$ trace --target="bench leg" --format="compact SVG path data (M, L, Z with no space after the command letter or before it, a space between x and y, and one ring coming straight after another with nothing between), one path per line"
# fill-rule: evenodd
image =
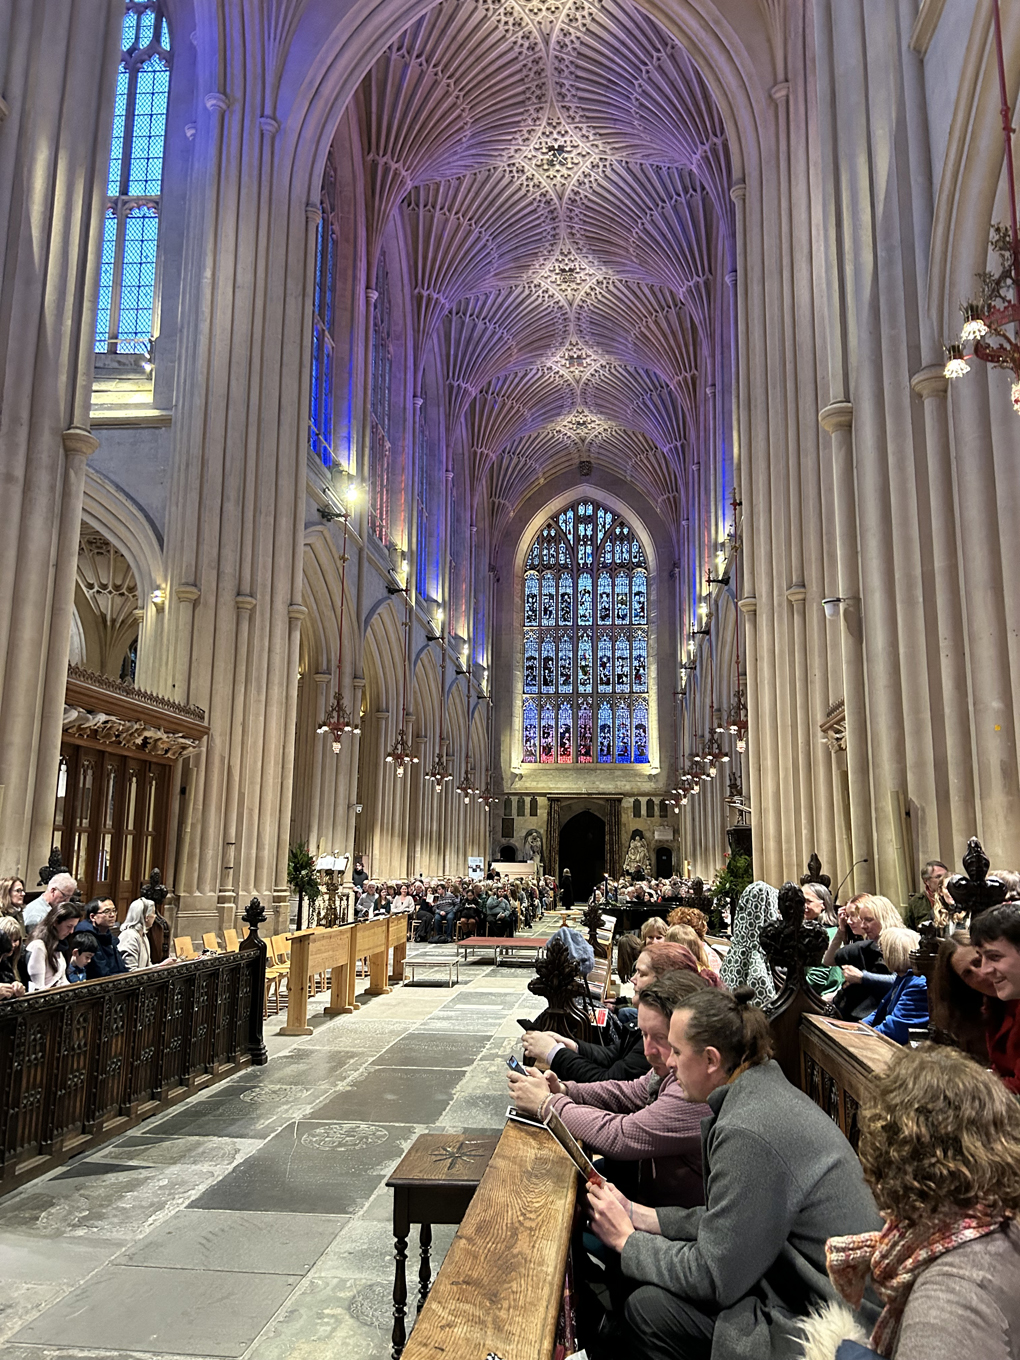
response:
M431 1283L431 1272L430 1249L432 1241L432 1229L430 1224L422 1223L420 1230L420 1257L419 1280L419 1295L417 1312L419 1316L428 1296Z
M395 1240L395 1279L393 1293L393 1308L394 1320L392 1332L392 1360L399 1360L406 1342L405 1316L407 1295L406 1276L407 1236L397 1236Z

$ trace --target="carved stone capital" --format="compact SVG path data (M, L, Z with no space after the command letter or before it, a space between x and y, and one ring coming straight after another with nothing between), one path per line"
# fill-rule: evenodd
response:
M938 365L931 365L920 370L912 376L910 383L912 390L924 400L939 398L943 399L947 396L948 382L943 367Z
M738 603L738 608L745 614L755 614L757 609L757 604L756 597L748 596L741 599Z
M268 136L275 136L280 129L281 125L276 118L269 115L265 115L259 118L259 126L262 132Z
M746 184L741 181L733 184L729 191L731 199L735 202L739 202L744 200L746 196Z
M288 618L293 621L296 620L302 620L307 616L308 612L307 607L299 603L291 603L288 608Z
M87 458L99 447L99 441L91 432L79 427L72 427L62 433L62 442L65 453L69 455L81 455Z
M801 583L795 583L788 588L786 592L786 597L789 602L794 603L802 603L806 598L807 591L805 585Z
M251 611L256 606L256 597L245 594L239 594L235 596L235 606L238 611L243 612Z
M769 93L774 102L778 104L785 102L788 98L790 90L790 84L787 80L778 83L771 88Z
M204 99L204 104L209 111L224 112L229 108L229 98L225 93L218 91L214 91L207 94Z
M837 400L824 407L819 413L819 422L826 431L831 434L841 430L848 430L852 427L853 413L853 403L843 400Z
M175 595L178 600L182 602L195 602L201 598L201 590L197 585L189 583L185 583L175 588Z

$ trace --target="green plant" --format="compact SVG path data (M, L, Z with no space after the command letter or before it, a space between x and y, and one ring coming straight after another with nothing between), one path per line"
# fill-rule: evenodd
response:
M314 862L305 842L291 847L288 855L287 878L288 884L297 894L298 899L297 922L297 930L303 929L303 900L307 897L309 905L313 905L320 895L320 886L315 875Z
M740 896L753 880L753 867L749 857L734 853L728 857L724 866L720 869L710 890L713 901L713 907L710 917L710 928L718 932L722 927L722 913L724 907L728 908L731 919Z

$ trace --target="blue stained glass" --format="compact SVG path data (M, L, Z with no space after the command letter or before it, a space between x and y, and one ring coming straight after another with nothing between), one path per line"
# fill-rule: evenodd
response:
M633 683L632 687L635 692L644 692L647 688L647 639L642 633L634 636L632 651L633 655Z
M170 34L168 24L164 18L161 28L161 39L160 44L164 51L171 51Z
M585 637L580 640L578 647L578 689L580 693L592 693L592 644L590 638Z
M122 51L127 52L133 47L138 29L138 14L129 11L125 13L122 28Z
M643 704L636 704L634 711L633 752L633 763L638 764L648 763L648 714L647 707Z
M616 668L615 675L617 692L630 692L629 644L626 637L618 637L616 643Z
M114 197L119 196L122 165L124 134L129 82L129 71L126 64L119 67L116 86L110 163L108 179L108 196Z
M538 642L537 635L533 633L528 633L525 639L525 657L524 690L526 694L537 694L539 673Z
M118 352L147 352L151 338L158 231L158 216L154 208L143 206L131 211L127 216L124 243L118 340Z
M612 622L612 601L611 594L612 588L611 577L607 572L599 573L598 584L598 624L607 625Z
M617 710L616 751L616 763L630 763L630 716L629 709L622 704Z
M155 21L155 14L154 9L148 9L140 15L138 47L143 48L149 46L153 36Z
M645 624L647 620L647 577L644 571L639 571L634 574L632 582L632 598L633 620L634 624Z
M573 687L572 642L569 636L564 636L560 638L559 651L559 692L570 692Z
M572 707L568 704L561 704L559 711L558 742L558 761L562 763L572 763Z
M324 338L325 347L323 365L322 414L323 439L322 444L322 462L327 467L332 465L332 439L333 413L332 409L333 389L332 349Z
M615 582L615 621L617 625L626 625L630 622L629 593L629 577L623 573L618 573Z
M542 710L540 736L540 763L552 763L555 758L555 710L550 706L544 706Z
M592 580L591 574L587 572L582 572L578 579L578 623L582 626L590 626L593 621Z
M568 626L572 623L573 587L573 577L567 574L561 574L559 584L559 617L558 621L560 626Z
M532 547L532 548L528 555L527 564L528 568L535 567L539 564L539 548L537 544Z
M598 687L600 691L610 691L612 687L612 644L610 638L606 635L600 635L598 645Z
M525 626L537 626L539 622L539 587L537 574L530 572L525 577Z
M324 218L320 218L317 228L316 237L316 252L314 298L314 311L317 317L322 317L322 297L323 271L322 267L324 236L327 226Z
M544 573L542 580L542 626L554 626L556 622L556 607L555 594L556 590L555 577L552 573Z
M104 218L99 293L95 346L96 352L107 352L109 345L110 315L112 299L117 228L116 214L111 210L107 210Z
M537 763L538 757L538 715L536 703L526 700L523 707L523 725L522 758L524 763Z
M317 322L313 328L313 339L311 373L310 422L310 446L313 453L318 453L320 449L319 440L319 393L321 366L321 332Z
M542 688L543 692L554 692L556 688L555 677L555 645L551 638L545 638L542 643L541 654L542 663L541 672Z
M612 763L613 757L613 720L611 706L607 703L599 704L598 717L598 763Z
M163 58L153 55L138 72L127 190L128 195L159 195L161 187L163 155L169 82L169 70Z
M577 759L579 763L592 763L592 712L590 704L582 704L579 709L578 718L577 741Z
M636 538L632 540L631 553L632 564L636 566L642 566L646 565L643 551Z
M334 284L334 278L336 243L335 232L330 228L327 235L328 243L325 298L325 322L327 330L332 334L333 328Z

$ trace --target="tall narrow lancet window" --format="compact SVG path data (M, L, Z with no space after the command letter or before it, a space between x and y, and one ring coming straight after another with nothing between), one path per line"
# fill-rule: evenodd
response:
M522 759L524 763L615 764L647 764L649 760L648 625L648 571L646 555L636 535L619 515L591 500L581 500L564 509L546 523L532 543L526 556L523 586L523 658Z
M118 70L102 253L95 349L100 353L135 353L150 356L155 327L158 238L170 69L170 34L162 0L125 0L122 36L122 59Z
M381 255L376 273L375 296L372 315L371 378L371 422L370 453L372 496L370 519L370 527L380 541L386 543L389 537L392 388L393 353L389 286L385 255Z
M320 218L317 229L309 420L309 443L311 452L328 468L334 459L333 429L334 425L334 385L335 283L338 235L337 187L336 167L331 149L326 162L320 199Z

